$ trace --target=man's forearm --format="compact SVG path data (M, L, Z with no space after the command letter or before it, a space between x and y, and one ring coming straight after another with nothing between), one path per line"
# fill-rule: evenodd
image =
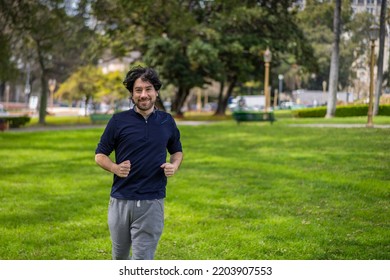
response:
M183 159L183 153L181 152L177 152L173 154L170 157L170 163L174 165L176 169L177 170L180 166L181 163Z
M114 173L114 168L116 164L106 155L104 154L96 154L95 157L95 162L102 168L109 172Z

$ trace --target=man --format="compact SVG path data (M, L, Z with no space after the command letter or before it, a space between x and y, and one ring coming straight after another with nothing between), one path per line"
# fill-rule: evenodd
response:
M102 168L114 174L108 213L108 221L112 244L112 259L139 259L152 260L163 229L164 221L164 199L166 195L167 177L173 176L179 168L183 157L180 133L172 116L166 112L160 111L154 106L160 89L162 85L156 72L150 68L136 67L127 73L124 83L125 87L129 90L134 107L130 110L114 114L107 125L98 144L95 154L95 161ZM115 150L115 163L108 157ZM166 162L167 150L170 154L170 161Z

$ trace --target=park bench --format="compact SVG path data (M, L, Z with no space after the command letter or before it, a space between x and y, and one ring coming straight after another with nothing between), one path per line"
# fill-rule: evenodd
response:
M111 119L112 115L113 114L99 114L93 113L95 114L90 114L90 118L92 122L92 123L96 124L94 123L105 123L109 121Z
M31 118L28 116L1 116L0 119L0 131L2 131L6 130L10 128L18 128L22 126L23 126L29 122Z
M234 111L233 113L233 117L239 125L240 122L254 122L252 121L258 122L269 121L272 125L275 120L274 112L251 111L250 111Z

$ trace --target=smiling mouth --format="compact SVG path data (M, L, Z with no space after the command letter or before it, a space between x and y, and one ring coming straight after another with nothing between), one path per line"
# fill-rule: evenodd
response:
M145 99L143 100L139 100L138 103L138 108L142 110L149 109L151 102L149 99Z

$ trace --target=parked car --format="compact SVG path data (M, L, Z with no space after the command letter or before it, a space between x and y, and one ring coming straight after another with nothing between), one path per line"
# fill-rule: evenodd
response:
M297 109L306 108L306 106L301 104L297 104L293 102L287 101L283 102L281 102L280 107L279 105L280 109L288 109L292 110Z

